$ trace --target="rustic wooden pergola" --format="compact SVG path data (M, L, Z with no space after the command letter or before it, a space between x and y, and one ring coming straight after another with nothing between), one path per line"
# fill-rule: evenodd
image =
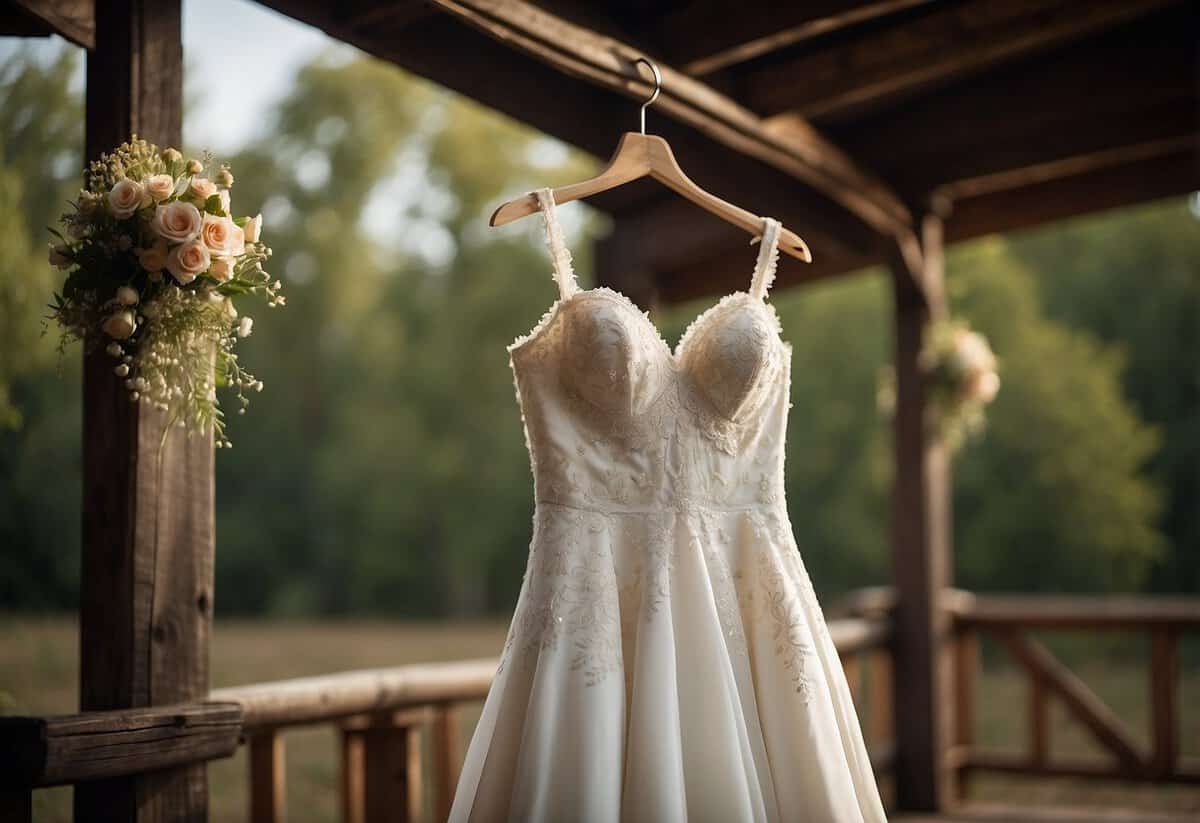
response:
M853 684L866 660L871 699L867 717L879 773L892 779L897 810L935 812L953 807L967 775L982 771L1197 783L1200 772L1179 760L1178 635L1200 627L1200 609L1190 601L979 597L952 588L947 454L922 423L926 396L916 359L924 327L944 312L943 245L1200 189L1197 155L1197 5L1169 0L816 0L791 5L767 0L579 3L572 0L263 0L264 4L602 157L631 125L648 85L633 63L645 54L661 66L665 83L650 128L668 138L685 169L707 189L803 231L816 262L782 264L776 287L798 285L884 263L893 275L897 388L892 532L894 586L856 594L832 629ZM209 692L208 643L213 601L213 460L211 442L168 437L162 473L153 470L163 420L128 403L102 356L85 359L83 583L81 594L81 715L3 720L0 812L25 820L34 786L75 783L77 819L203 820L207 809L205 763L249 743L254 820L283 819L283 728L333 722L342 727L343 807L347 820L403 819L421 806L417 731L432 729L435 815L447 809L457 764L454 703L484 696L496 661L405 667ZM182 87L181 0L0 0L0 34L60 34L87 49L86 152L89 159L136 132L162 144L180 144ZM622 290L645 308L742 287L746 274L745 236L659 189L635 185L595 198L615 227L597 248L598 280ZM1025 630L1038 628L1139 631L1151 637L1152 749L1145 753L1118 717ZM979 633L999 638L1030 677L1030 751L1022 757L981 752L971 736ZM1051 759L1047 708L1052 695L1089 729L1114 760L1111 766Z

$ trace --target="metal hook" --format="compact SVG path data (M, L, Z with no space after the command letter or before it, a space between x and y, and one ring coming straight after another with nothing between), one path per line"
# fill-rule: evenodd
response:
M646 109L654 103L658 98L660 94L662 86L662 79L661 74L656 64L647 58L643 57L639 57L635 62L635 66L643 63L649 67L654 77L655 85L653 93L642 105L640 111L640 130L643 136L646 132L645 125Z

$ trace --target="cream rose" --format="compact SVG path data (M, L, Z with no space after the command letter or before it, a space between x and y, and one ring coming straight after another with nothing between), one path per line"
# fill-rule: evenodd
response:
M200 235L201 240L213 255L238 256L244 253L244 233L229 218L206 214L203 219Z
M126 178L116 183L108 195L108 201L111 213L119 219L124 219L133 215L149 198L141 184L133 180Z
M116 298L119 303L126 306L131 306L136 305L139 301L139 297L136 290L128 286L122 286L117 289Z
M106 334L115 339L126 339L135 331L136 325L133 312L129 310L120 310L109 316L102 325L102 329Z
M231 214L230 193L227 189L223 189L218 191L219 201L223 211L227 216Z
M143 268L150 272L159 272L165 267L168 254L167 242L161 238L152 246L138 251L137 256Z
M182 286L188 284L198 275L204 272L210 267L211 257L207 248L198 240L191 240L172 249L168 256L166 268Z
M168 174L157 174L144 177L142 184L147 194L156 202L162 202L171 196L175 187L175 182L173 177Z
M152 224L156 233L166 240L173 243L181 243L195 238L200 232L203 222L202 214L193 204L178 201L162 205L156 210Z
M231 279L233 275L233 260L228 257L214 257L211 262L209 273L213 278L220 282L225 282Z
M254 217L248 220L243 229L246 242L257 243L260 237L262 224L262 216L260 212Z
M216 184L207 178L199 177L193 177L189 184L188 191L190 195L203 201L217 192Z

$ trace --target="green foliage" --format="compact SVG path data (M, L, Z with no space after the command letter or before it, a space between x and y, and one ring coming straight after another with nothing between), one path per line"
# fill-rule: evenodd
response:
M1024 235L1011 245L1015 256L1040 274L1039 283L1048 315L1122 347L1128 362L1122 376L1124 392L1140 416L1161 429L1163 446L1149 463L1148 476L1164 490L1165 504L1161 526L1172 542L1174 550L1163 554L1153 573L1153 586L1158 591L1200 592L1200 221L1180 198L1116 214L1098 217Z
M274 253L269 268L288 285L288 310L262 313L242 347L266 385L251 413L228 423L235 448L217 453L217 592L221 613L379 613L428 615L506 612L520 585L530 533L532 483L504 345L533 325L556 296L536 219L502 230L487 230L486 215L498 201L539 184L580 177L589 163L535 133L375 61L349 61L318 60L302 71L261 138L228 160L238 169L238 210L262 213ZM1054 273L1041 264L1025 266L1026 246L989 243L951 256L955 306L993 341L1004 382L984 441L964 449L956 466L957 578L965 586L1018 589L1134 588L1165 547L1156 527L1156 499L1167 475L1145 473L1177 445L1148 428L1121 397L1142 365L1145 341L1105 342L1041 310L1032 270L1042 279ZM6 227L26 225L0 239L0 284L29 291L24 303L0 302L0 332L7 344L0 378L26 419L22 431L0 434L0 546L0 607L71 607L77 582L79 439L78 356L70 351L62 380L53 371L53 346L16 330L30 304L39 316L51 290L41 231L60 211L79 164L53 158L80 156L79 96L68 92L69 64L42 67L19 56L0 69L2 109L30 114L1 120L0 209ZM886 278L873 274L774 295L794 357L786 471L790 512L811 573L826 592L889 579L890 432L875 408L876 372L890 358L890 295ZM589 272L588 248L601 222L586 212L572 244L580 272ZM703 304L672 311L660 322L677 333ZM1195 415L1196 402L1180 395L1171 413ZM22 346L38 355L14 371Z

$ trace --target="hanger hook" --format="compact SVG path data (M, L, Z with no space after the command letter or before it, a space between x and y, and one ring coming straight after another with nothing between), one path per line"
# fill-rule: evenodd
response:
M635 66L643 64L649 67L653 75L655 84L653 93L642 105L640 111L640 131L643 136L646 132L645 125L646 109L654 103L658 98L660 94L662 86L662 77L657 65L646 57L639 57L635 62Z

